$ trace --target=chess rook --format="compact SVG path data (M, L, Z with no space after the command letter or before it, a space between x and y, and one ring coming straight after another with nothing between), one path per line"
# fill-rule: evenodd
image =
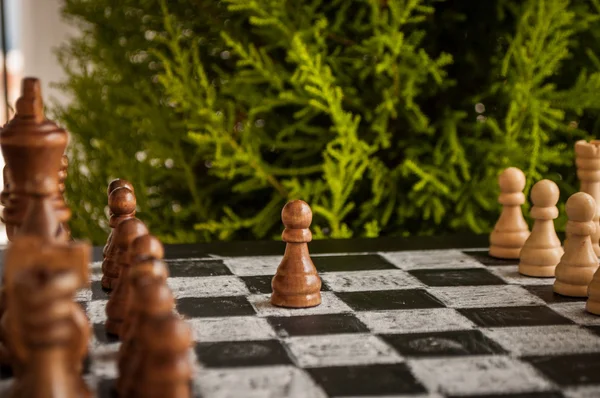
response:
M103 276L101 282L102 287L109 290L114 288L118 277L118 267L116 263L116 256L117 248L112 243L114 235L114 230L117 226L121 222L135 217L136 203L136 199L134 193L126 185L113 190L109 196L109 207L111 215L109 224L113 229L108 238L107 243L104 249L104 257L102 265Z
M522 192L525 186L526 180L524 173L520 169L511 167L504 170L499 177L499 185L501 193L498 200L503 206L501 214L490 236L490 242L489 255L493 257L508 259L518 259L522 248L529 235L529 228L523 217L521 206L525 201L525 196Z
M116 268L110 272L112 276L117 275L118 279L112 278L117 283L111 294L108 302L106 308L107 319L106 324L106 329L107 333L120 336L122 324L125 318L126 305L130 289L128 280L130 267L129 248L133 241L139 237L148 234L148 229L141 221L136 218L132 218L123 221L118 224L114 231L113 240L112 244L115 248L115 262Z
M272 280L272 290L271 303L276 306L296 308L302 308L315 306L321 304L321 280L309 254L308 243L313 239L309 228L312 220L312 211L306 202L299 200L287 202L282 211L282 220L285 228L281 237L286 244L285 253L275 275Z
M578 297L586 297L589 285L600 263L592 247L591 236L597 230L597 223L593 221L596 210L596 202L591 196L583 192L577 192L567 200L566 209L568 220L566 231L568 238L565 243L564 254L555 270L556 278L554 285L554 292L565 296Z
M599 205L600 201L600 140L594 140L587 142L583 140L575 142L575 157L577 169L577 175L580 181L580 191L587 193L592 196L596 203L596 211L593 220L597 225L599 223L600 209ZM591 238L594 251L596 256L600 256L600 247L599 243L600 235L600 228L597 228Z
M38 79L32 78L25 78L22 83L22 93L16 104L16 113L14 118L0 130L0 144L6 164L6 171L10 187L3 212L3 219L6 224L7 234L11 241L22 224L32 198L36 196L43 197L58 198L59 192L59 173L61 166L61 158L68 142L68 135L66 131L44 117L40 83ZM59 223L66 223L70 217L71 213L62 200L56 199L55 206ZM56 230L57 236L62 231Z
M533 205L530 212L530 217L535 220L531 233L520 252L519 272L524 275L538 277L554 277L556 265L558 264L564 252L559 239L556 233L553 220L557 218L559 213L558 209L556 205L559 199L559 188L553 181L547 180L542 180L535 184L531 191L531 198Z

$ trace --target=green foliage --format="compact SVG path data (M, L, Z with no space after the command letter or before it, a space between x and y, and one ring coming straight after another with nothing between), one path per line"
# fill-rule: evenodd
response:
M185 0L65 0L64 13L84 33L61 48L58 55L69 77L59 85L75 99L70 104L53 109L72 134L70 179L67 195L74 212L73 233L102 243L106 228L104 187L112 177L127 178L135 184L141 218L165 242L190 242L199 240L274 238L280 234L280 209L289 199L302 198L311 205L314 215L313 227L315 238L443 233L464 230L488 232L497 217L497 174L510 164L522 168L528 176L527 186L544 177L559 183L564 198L577 189L572 152L574 141L600 133L600 63L596 48L600 35L600 0L573 2L565 0L498 0L457 5L432 0L227 0L216 2Z

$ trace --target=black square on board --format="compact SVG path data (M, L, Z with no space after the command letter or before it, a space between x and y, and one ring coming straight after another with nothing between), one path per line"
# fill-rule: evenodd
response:
M486 269L478 268L470 269L426 269L407 271L428 286L466 286L489 285L498 285L507 284L503 280Z
M268 275L258 275L256 276L245 276L241 278L244 282L252 294L271 294L272 292L271 282L274 276ZM330 290L322 280L321 291L328 291Z
M222 260L166 260L169 270L169 275L172 277L196 277L213 276L232 275L232 273L223 262Z
M507 352L498 344L484 335L478 330L466 330L464 331L455 331L427 333L405 334L394 334L382 335L382 338L404 356L409 357L428 357L451 356L481 355L502 354Z
M202 364L208 367L227 367L250 366L285 365L293 363L288 355L284 346L277 340L267 340L263 341L246 341L197 343L195 349L198 359Z
M280 336L284 337L291 336L324 335L329 334L356 333L369 332L369 330L359 319L352 314L345 313L343 314L328 314L282 317L267 317L268 321Z
M463 315L479 326L488 327L534 326L573 324L571 320L559 314L548 307L542 306L524 306L518 307L513 307L468 308L457 310Z
M518 265L519 261L518 259L503 259L492 257L488 254L488 251L478 250L468 250L462 252L470 256L479 262L485 265L490 266L497 266Z
M589 330L593 333L599 336L600 336L600 327L599 325L595 325L593 326L586 326L585 328Z
M313 256L312 259L319 273L320 272L335 272L352 271L371 270L394 269L396 267L381 256L374 254L369 254L365 255L345 255L321 256Z
M410 309L441 308L446 306L443 303L423 289L404 289L400 290L365 291L351 292L336 292L335 294L352 308L358 311L391 310L394 309Z
M250 315L255 315L255 311L252 306L244 296L229 296L227 297L186 297L177 299L176 305L179 313L189 318L208 317L241 316Z
M522 286L531 293L537 296L543 300L547 303L551 304L555 303L574 302L580 301L583 302L587 300L587 297L569 297L557 294L553 290L553 285L533 285L529 286Z
M563 386L581 385L600 384L600 356L596 353L588 353L584 354L576 354L547 356L525 357L521 359L530 363L545 375L557 384Z
M102 288L101 281L99 280L97 281L92 281L91 284L92 300L108 300L109 298L109 291Z
M118 396L116 388L116 379L102 379L98 382L97 391L97 396L100 398L117 398Z
M0 364L0 380L5 380L13 378L13 371L11 366L7 364Z
M341 366L306 369L311 376L326 392L330 396L370 396L400 394L414 394L425 393L426 390L413 375L405 363L398 364L385 364L354 366Z

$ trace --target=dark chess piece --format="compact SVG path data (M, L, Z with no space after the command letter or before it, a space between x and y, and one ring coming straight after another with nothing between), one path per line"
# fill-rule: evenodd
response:
M137 287L136 292L136 297L133 303L133 310L137 313L136 325L132 327L131 347L129 352L130 358L120 370L118 383L120 396L125 397L133 396L136 387L140 382L140 374L143 370L143 365L147 358L148 352L146 348L141 343L139 338L143 330L148 329L148 325L155 319L167 316L172 313L175 305L174 298L171 291L164 282L158 280L150 281Z
M129 250L130 246L135 239L148 233L147 227L138 218L130 218L119 223L116 227L113 232L112 244L115 248L115 269L111 269L109 275L116 284L109 298L106 308L107 319L106 324L106 331L110 334L120 336L122 324L125 319L125 311L130 289L129 286L129 275L130 265Z
M272 280L272 290L271 303L276 306L296 308L303 308L316 306L321 303L321 280L309 254L308 243L313 239L309 228L312 220L312 211L306 202L299 200L287 202L282 211L282 219L285 229L281 237L286 244L285 253L275 275Z
M17 100L15 117L0 131L0 144L6 164L6 171L10 187L3 214L3 218L6 224L8 237L11 241L23 223L29 204L33 197L46 197L53 198L60 194L58 177L60 168L60 160L68 142L68 133L44 116L40 84L39 80L34 78L24 78L22 85L22 96ZM62 201L57 200L58 206L57 214L59 225L67 222L71 214ZM59 228L55 232L56 236L64 239Z
M87 346L90 334L90 327L82 310L73 300L76 291L81 285L80 277L74 272L68 270L54 271L42 268L29 268L17 273L14 280L13 310L18 308L11 323L10 336L11 346L18 355L20 366L12 392L13 397L92 397L82 377L82 362L87 352ZM85 320L82 325L81 319Z
M109 203L109 225L111 230L103 250L103 258L106 257L107 252L108 252L112 235L112 231L118 222L119 222L126 218L130 218L135 216L135 208L136 204L135 199L135 193L133 185L129 181L122 179L114 179L109 184L107 188L107 195ZM127 202L126 208L123 208L123 202L117 201L114 202L113 206L118 206L117 210L122 212L119 214L115 214L111 208L110 194L116 189L124 187L128 189L132 192L133 201ZM131 208L132 204L134 208Z
M103 276L101 282L103 289L113 289L119 276L117 270L116 259L117 247L113 244L114 230L118 224L125 220L135 218L136 200L134 193L126 185L113 190L109 196L109 207L111 215L110 221L110 225L113 229L107 241L104 251L104 257L102 265Z
M155 316L140 328L138 336L138 345L142 347L144 359L136 375L137 382L134 387L132 397L139 398L187 398L191 397L190 383L193 372L193 367L190 359L189 352L193 341L191 329L180 317L173 313Z
M66 203L64 196L66 188L66 180L68 175L68 171L69 161L67 156L63 154L61 158L61 166L58 177L59 185L59 194L55 198L55 206L56 210L59 214L59 219L65 219L69 220L71 217L71 212ZM63 222L60 226L62 230L62 234L64 234L68 240L71 238L71 234L68 222ZM68 212L68 214L60 214L65 212Z

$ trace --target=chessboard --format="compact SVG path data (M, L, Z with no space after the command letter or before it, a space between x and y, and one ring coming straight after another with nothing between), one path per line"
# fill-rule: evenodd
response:
M192 328L195 342L190 354L195 365L192 391L198 397L394 397L600 397L600 318L584 311L585 299L566 298L552 292L553 278L533 278L519 275L516 261L489 258L486 247L474 247L475 240L462 240L470 245L450 247L459 240L429 239L363 239L351 241L315 241L312 256L322 282L322 305L303 309L287 309L270 305L271 280L283 255L283 242L166 246L166 260L170 274L167 282L176 299L176 310ZM91 287L79 291L77 298L93 326L93 336L85 366L85 379L98 398L113 396L119 342L108 337L104 329L108 295L102 288L100 262L93 261ZM12 379L5 369L0 377L1 392L7 392Z

